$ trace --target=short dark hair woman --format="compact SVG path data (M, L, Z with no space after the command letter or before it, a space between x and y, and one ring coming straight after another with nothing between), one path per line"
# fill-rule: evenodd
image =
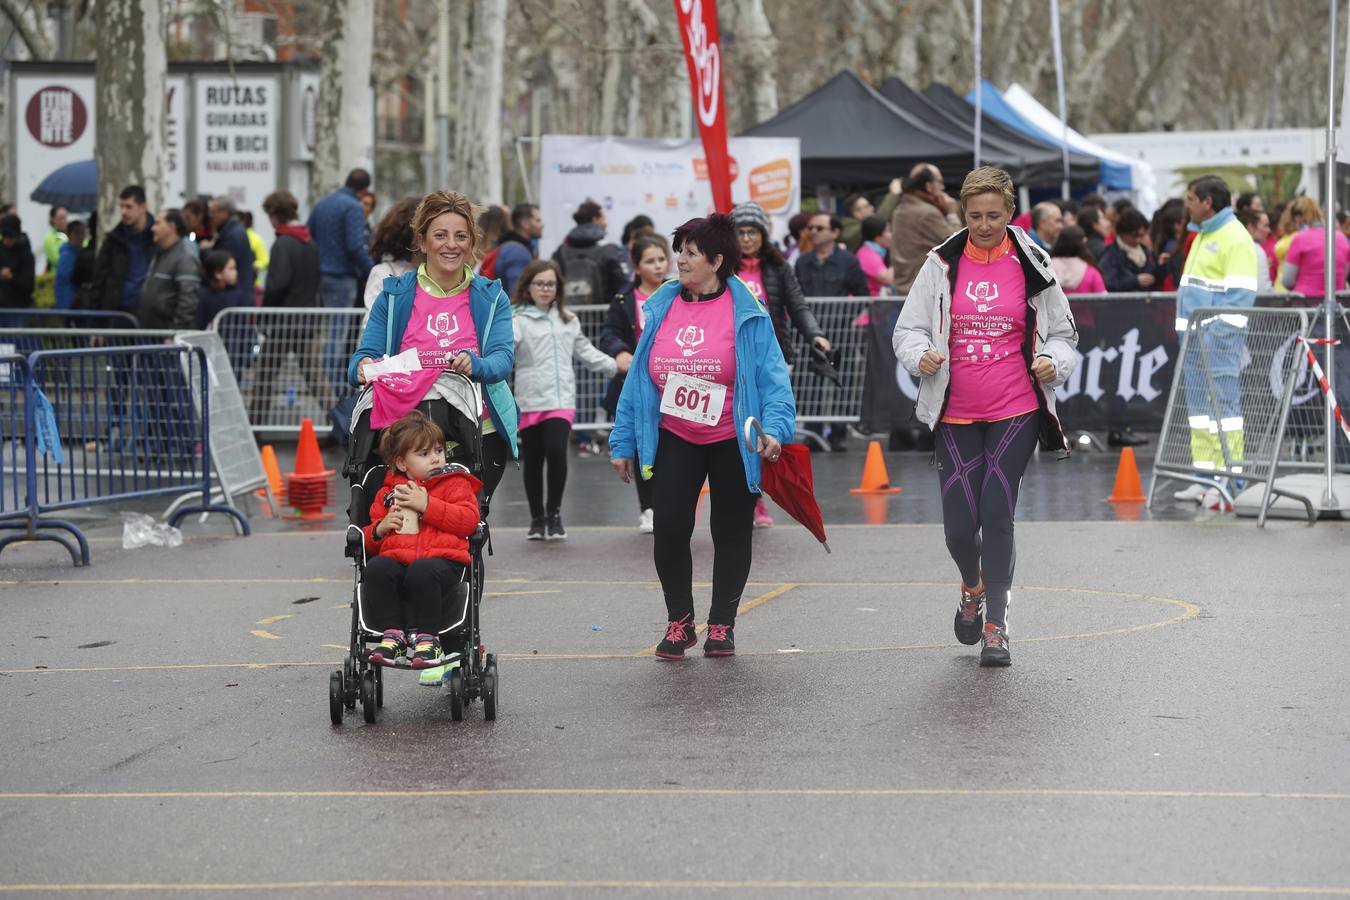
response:
M1013 519L1022 477L1037 445L1066 452L1069 448L1055 411L1054 387L1065 381L1077 363L1077 333L1069 305L1048 259L1022 229L1008 225L1016 203L1012 179L1001 169L981 166L966 177L959 196L966 227L929 252L904 305L892 338L897 360L920 381L915 416L934 430L947 547L961 572L961 595L953 627L961 644L982 643L981 666L1009 666L1006 614L1014 570Z
M731 217L715 214L686 222L673 235L680 281L665 283L644 305L646 320L620 399L610 441L611 461L623 482L632 480L636 453L639 477L652 479L655 520L654 560L668 610L668 627L655 652L660 659L680 659L696 642L690 544L700 489L706 479L711 491L711 530L714 547L711 606L704 652L710 656L733 656L735 616L750 569L753 508L760 490L761 458L775 461L794 431L796 410L783 355L766 309L734 275L741 255ZM749 417L757 418L764 432L754 453L742 440Z
M422 199L414 196L401 199L388 210L375 228L370 245L370 255L375 264L368 275L363 297L367 315L375 300L381 293L386 278L399 276L414 269L422 260L417 247L411 221Z

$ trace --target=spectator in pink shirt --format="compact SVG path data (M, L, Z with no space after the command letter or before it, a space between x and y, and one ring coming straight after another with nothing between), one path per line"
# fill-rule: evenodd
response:
M889 262L889 253L892 235L890 224L885 217L873 215L863 220L861 228L862 242L855 254L866 278L871 297L890 293L889 288L894 283L894 271Z
M1103 276L1096 266L1094 258L1088 249L1084 230L1077 226L1063 228L1051 250L1051 265L1065 294L1083 294L1106 293L1106 288Z
M1327 236L1321 211L1310 197L1301 197L1293 203L1294 214L1301 218L1303 226L1290 243L1279 275L1283 286L1307 297L1321 298L1325 292L1326 248ZM1340 230L1335 229L1335 265L1334 286L1337 291L1345 288L1347 271L1350 266L1350 242Z

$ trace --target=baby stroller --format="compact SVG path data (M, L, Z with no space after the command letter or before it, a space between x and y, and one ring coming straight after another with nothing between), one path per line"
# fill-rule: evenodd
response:
M329 690L331 723L341 725L345 711L354 711L359 700L365 723L375 723L377 710L383 706L383 674L386 667L370 663L370 645L379 643L383 633L369 627L362 616L362 586L367 559L361 527L370 523L370 506L386 477L387 468L377 455L379 433L369 426L373 393L368 387L359 397L352 414L351 437L343 472L351 487L345 554L353 560L355 571L349 651L341 669L331 672ZM480 519L476 532L468 539L471 561L448 601L445 626L439 633L443 655L438 663L452 665L444 682L448 687L451 720L462 721L466 705L481 698L485 720L495 720L497 709L497 666L495 655L486 653L481 641L479 619L485 548L490 548L486 506L480 501ZM481 403L476 386L466 377L449 371L443 372L417 408L442 428L447 438L447 468L460 466L482 479ZM412 668L402 658L396 668Z

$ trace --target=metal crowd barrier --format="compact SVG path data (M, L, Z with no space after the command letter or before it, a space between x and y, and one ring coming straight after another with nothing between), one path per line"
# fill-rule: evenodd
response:
M0 354L0 522L22 514L27 511L25 487L27 462L25 437L29 429L27 425L27 407L25 393L28 369L27 360L19 354Z
M253 432L299 432L303 418L311 418L318 433L331 431L328 411L339 401L357 390L347 383L347 363L358 345L365 309L235 307L220 311L209 327L220 334L245 402Z
M21 532L0 538L0 550L15 541L48 540L64 545L78 566L90 563L88 543L78 526L49 514L72 508L200 491L201 503L177 509L169 519L173 526L192 513L222 512L235 518L245 535L249 524L236 509L212 501L206 356L201 349L174 345L37 350L22 364L9 357L11 373L25 369L22 390L0 391L0 421L8 425L22 418L22 434L6 429L3 452L5 485L14 484L22 445L25 496L22 505L12 502L8 493L0 510L0 529ZM198 385L201 395L195 408L190 385ZM79 549L64 536L74 537Z
M7 327L39 328L54 327L100 327L130 329L140 329L139 318L131 312L121 311L22 308L24 309L7 309L0 313L0 321Z

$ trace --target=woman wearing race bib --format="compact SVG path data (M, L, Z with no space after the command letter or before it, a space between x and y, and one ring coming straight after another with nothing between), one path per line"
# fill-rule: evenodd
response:
M711 605L704 651L709 656L733 656L735 615L750 571L752 521L763 459L777 460L781 443L792 439L796 414L786 366L769 313L741 279L734 277L741 255L731 217L717 214L687 222L673 233L680 280L666 283L643 306L646 321L619 402L610 441L611 461L624 483L636 476L652 481L655 532L654 559L668 611L668 627L655 652L660 659L683 659L686 650L696 645L690 544L700 489L706 479L710 487L710 525L714 546ZM747 419L756 417L765 432L755 452L748 450L742 439Z
M907 298L892 336L898 362L920 379L915 416L934 430L946 543L963 579L954 625L956 637L963 645L982 643L981 666L1010 666L1006 616L1014 570L1014 515L1021 479L1037 445L1068 454L1068 445L1056 414L1054 387L1064 382L1077 364L1077 331L1067 300L1047 256L1017 227L1008 225L1015 203L1012 179L1003 170L981 166L965 178L959 200L967 226L928 253Z

